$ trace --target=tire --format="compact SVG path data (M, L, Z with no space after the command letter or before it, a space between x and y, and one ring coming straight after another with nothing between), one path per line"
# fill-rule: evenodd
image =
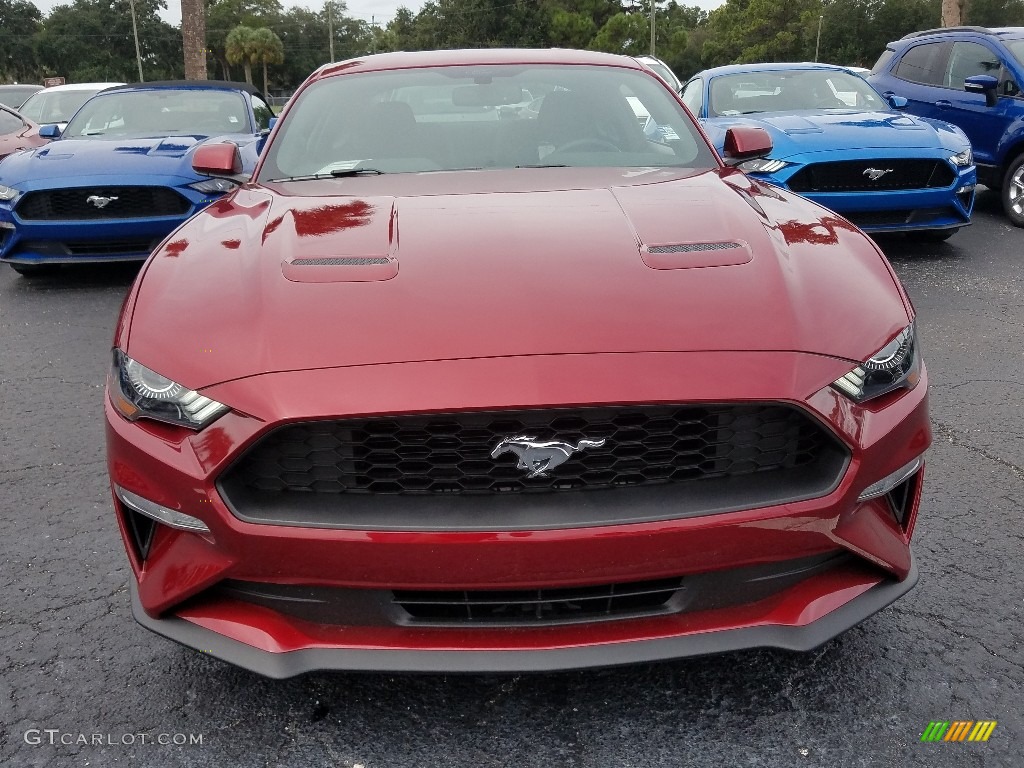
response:
M10 266L20 275L27 278L34 278L54 275L60 266L55 265L45 264L41 265L37 264L27 264L11 263Z
M954 228L931 230L922 230L907 233L909 238L921 242L935 243L942 242L947 240L959 231L959 226Z
M1011 223L1018 227L1024 227L1024 152L1013 159L1008 166L1004 176L1001 192L1001 196L1004 210Z

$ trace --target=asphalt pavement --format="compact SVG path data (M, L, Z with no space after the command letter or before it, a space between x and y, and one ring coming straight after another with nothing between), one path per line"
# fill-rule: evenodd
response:
M315 674L285 681L266 680L150 634L131 620L127 585L130 573L113 518L103 458L102 397L114 320L136 270L122 267L68 270L53 279L27 280L0 266L0 766L330 766L376 768L462 767L643 768L650 766L1024 766L1024 371L1024 231L1006 223L994 193L984 192L973 225L942 245L915 245L900 237L882 242L918 309L920 334L930 374L935 443L929 453L923 503L913 544L922 578L915 590L867 622L810 654L754 651L670 663L564 674L478 676ZM985 743L920 742L930 721L994 720L999 723Z

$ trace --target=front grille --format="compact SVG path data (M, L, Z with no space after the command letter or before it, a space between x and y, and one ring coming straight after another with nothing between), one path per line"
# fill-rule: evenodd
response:
M393 601L415 620L434 622L487 623L504 625L541 622L564 623L576 620L595 620L654 613L664 609L682 586L683 578L620 584L608 584L589 587L500 591L428 591L400 590L393 593Z
M812 463L829 441L821 428L798 409L779 405L710 405L592 408L411 416L302 423L279 428L259 441L228 474L222 484L229 497L238 487L259 492L295 492L327 494L447 495L571 491L705 480L796 468ZM563 441L574 446L585 440L606 443L576 452L546 476L528 477L511 451L492 459L491 453L503 439L522 435L541 441Z
M847 219L859 227L870 227L918 225L933 223L954 216L954 212L946 208L923 208L919 209L849 212L843 214Z
M54 257L67 256L94 255L117 255L148 254L159 244L160 238L155 239L147 238L127 238L125 239L112 239L76 241L25 241L20 247L20 251Z
M193 599L197 602L223 600L260 606L276 613L322 626L439 627L481 626L485 628L506 627L525 628L659 616L714 610L751 603L776 596L802 581L855 566L855 557L839 549L815 556L641 581L625 581L577 586L478 590L453 588L442 590L363 588L225 580Z
M806 193L909 190L913 189L942 188L950 186L956 177L950 165L946 161L931 159L879 159L815 163L805 166L788 180L787 185L793 192ZM869 168L888 172L873 182L866 174Z
M96 220L141 218L184 215L192 208L188 200L172 189L160 186L92 187L46 190L26 193L15 210L22 220ZM110 199L102 208L97 205L104 198Z

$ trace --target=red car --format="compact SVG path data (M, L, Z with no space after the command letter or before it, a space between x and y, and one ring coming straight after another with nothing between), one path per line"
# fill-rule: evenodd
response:
M175 231L147 262L124 304L115 337L106 408L109 469L117 518L133 571L133 613L145 627L201 651L276 678L313 670L524 671L614 665L762 646L808 650L862 621L911 589L918 576L909 546L921 494L924 453L930 443L926 375L914 329L914 311L889 264L870 239L839 216L729 167L770 151L768 135L753 127L731 131L722 160L677 97L659 78L631 58L563 50L481 50L385 54L324 66L302 86L270 136L252 180L243 177L234 145L202 147L193 157L195 169L236 179L241 185ZM536 113L506 109L526 92L543 101ZM657 130L639 125L631 101L641 102Z
M38 132L39 126L21 115L14 110L0 104L0 160L19 149L37 147L46 144L48 140L40 137Z

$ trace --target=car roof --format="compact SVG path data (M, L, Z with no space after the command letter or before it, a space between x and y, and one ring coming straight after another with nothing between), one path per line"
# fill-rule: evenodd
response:
M229 90L242 91L262 98L261 92L253 86L246 83L216 80L166 80L139 83L121 84L109 90L126 90L181 89L183 88L205 90Z
M743 74L757 72L801 70L823 70L849 72L848 68L840 66L821 63L803 62L786 63L759 63L726 65L701 71L700 75L706 77L714 77L722 75Z
M42 89L36 93L44 93L89 90L103 90L112 87L124 85L120 82L92 82L90 83L78 83L53 86Z
M923 38L938 37L944 37L950 35L975 35L1001 37L1011 39L1024 38L1024 27L1000 27L990 28L978 26L958 26L954 27L938 28L912 32L900 38L898 42L903 43Z
M427 67L503 64L543 64L566 65L615 66L648 72L631 57L606 53L568 49L520 49L495 48L489 49L438 50L426 51L382 53L323 65L311 75L311 81L344 73Z

